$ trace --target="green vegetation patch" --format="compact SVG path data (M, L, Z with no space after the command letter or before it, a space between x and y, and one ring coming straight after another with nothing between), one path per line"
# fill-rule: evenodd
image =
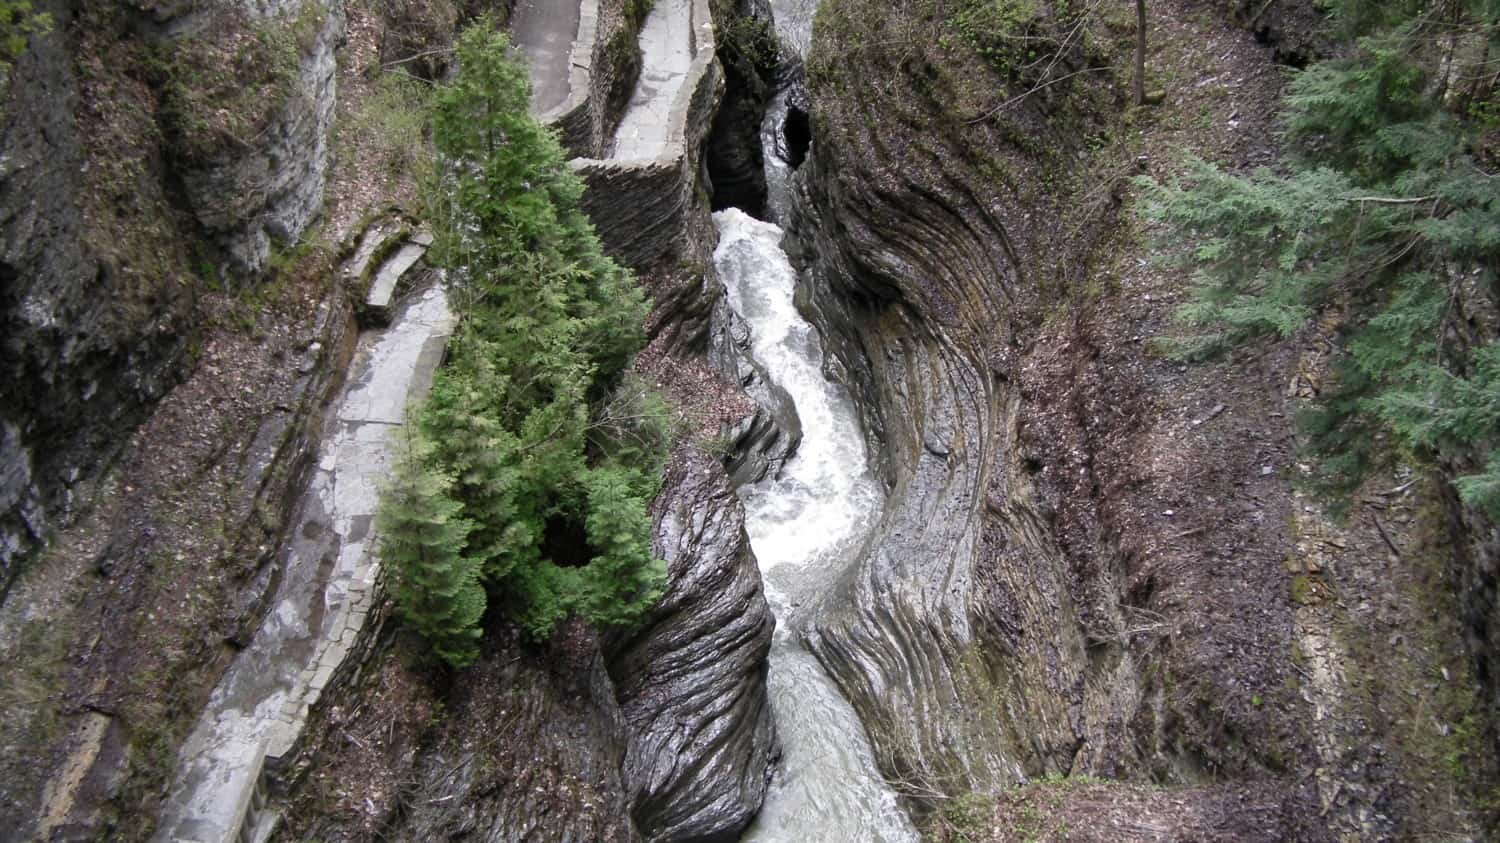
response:
M1264 334L1292 337L1329 310L1343 314L1333 383L1301 419L1313 452L1323 460L1319 485L1335 493L1354 489L1372 466L1407 452L1474 463L1456 482L1463 499L1500 519L1500 345L1473 327L1472 317L1496 307L1496 267L1500 265L1500 195L1481 141L1494 127L1476 116L1495 100L1494 76L1481 72L1500 29L1500 9L1477 1L1451 4L1452 25L1434 29L1421 14L1397 15L1407 4L1383 5L1377 18L1364 17L1353 24L1381 27L1359 41L1349 57L1317 63L1294 77L1285 99L1287 137L1294 151L1285 169L1233 173L1194 159L1181 177L1164 185L1143 179L1145 216L1163 225L1163 249L1185 238L1194 245L1178 257L1195 272L1191 300L1177 314L1189 332L1175 339L1176 352L1193 358ZM1372 13L1374 8L1350 1L1338 5Z
M36 11L31 0L0 0L0 91L7 84L12 63L27 47L30 37L50 31L53 22L50 14Z
M963 0L952 15L952 25L972 47L1001 75L1014 82L1031 82L1048 75L1061 54L1080 43L1080 16L1067 0Z
M335 127L341 150L353 151L362 146L369 154L368 159L387 183L393 183L408 175L422 181L431 176L433 165L431 147L426 136L432 104L433 88L426 81L403 72L382 72L373 82L372 89L351 110L346 120Z
M665 565L651 553L648 505L657 490L672 434L661 399L625 370L644 343L645 297L630 274L606 256L578 204L583 190L555 136L529 116L530 87L526 70L509 58L507 40L486 21L463 33L457 47L460 74L437 92L432 134L444 165L439 196L429 203L436 215L435 259L449 268L461 321L428 400L416 411L406 454L381 508L382 556L395 572L395 593L402 613L449 665L464 666L476 656L482 617L491 605L536 637L545 637L563 619L574 615L605 626L632 625L658 599L665 580Z

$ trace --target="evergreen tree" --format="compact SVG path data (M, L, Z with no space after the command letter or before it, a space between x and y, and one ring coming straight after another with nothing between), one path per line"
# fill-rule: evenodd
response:
M1301 416L1312 447L1323 459L1326 486L1351 489L1378 458L1374 434L1385 430L1414 454L1445 455L1475 468L1456 482L1463 498L1500 518L1500 348L1468 330L1464 304L1493 311L1496 306L1496 267L1500 265L1500 188L1475 157L1475 137L1492 127L1445 106L1430 57L1473 55L1486 62L1500 19L1500 7L1491 0L1451 0L1435 10L1421 3L1338 2L1350 30L1369 33L1348 56L1314 65L1294 78L1286 97L1286 124L1291 153L1286 170L1233 174L1201 161L1190 161L1185 176L1165 186L1144 179L1146 216L1168 224L1166 241L1186 236L1195 246L1182 258L1196 270L1192 299L1178 316L1200 332L1176 340L1179 353L1202 354L1265 332L1290 337L1330 303L1347 311L1334 389ZM1451 16L1442 28L1429 25L1439 12Z
M437 258L449 268L462 318L428 400L414 414L428 477L409 476L393 490L393 511L412 511L462 529L465 542L422 549L422 559L441 558L437 571L458 570L482 583L506 615L537 637L547 636L558 621L574 614L604 625L629 625L657 600L664 583L665 566L651 554L648 504L656 489L670 439L661 400L624 372L644 342L645 298L629 273L606 257L578 203L583 189L555 137L530 116L528 74L510 58L505 37L484 21L463 33L456 48L460 73L435 95L433 137L444 164L439 208ZM472 594L451 579L430 576L397 593L404 610L437 647L453 649L451 630L472 617Z
M430 451L414 439L398 461L391 485L386 490L376 517L381 560L393 572L393 592L403 618L427 640L437 655L453 667L464 667L477 657L481 621L487 603L484 588L479 584L477 560L465 555L465 544L474 524L460 516L463 506L451 497L452 479L427 465L423 457Z

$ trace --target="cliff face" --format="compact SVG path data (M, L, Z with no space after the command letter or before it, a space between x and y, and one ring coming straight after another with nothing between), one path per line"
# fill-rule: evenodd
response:
M264 271L274 244L292 245L321 210L330 158L330 144L336 100L336 48L344 38L344 4L335 0L280 0L246 9L208 7L162 23L190 43L178 46L179 65L171 75L175 172L200 227L222 248L229 273L254 276ZM272 40L266 59L277 64L264 88L270 102L249 106L263 108L264 113L248 123L234 119L220 125L196 111L214 103L190 101L198 97L211 98L222 108L242 108L248 105L215 84L215 91L182 91L196 83L194 74L212 79L213 68L193 66L197 60L229 62L236 71L246 70L237 62L247 51L240 41L248 38ZM222 134L206 145L196 134L207 129ZM226 80L227 85L247 85L244 77ZM241 129L259 130L250 138L238 134Z
M657 547L669 565L670 583L664 596L641 631L611 647L610 670L630 736L624 766L637 825L653 840L713 839L733 836L750 823L764 799L774 756L773 726L766 694L766 669L774 622L762 592L759 571L745 535L743 507L728 483L722 466L706 455L688 451L668 473L663 493L655 503Z
M1375 515L1337 528L1291 486L1297 465L1294 398L1321 353L1309 337L1247 351L1231 362L1189 369L1154 355L1145 340L1168 332L1184 280L1151 267L1144 234L1126 213L1132 174L1167 174L1177 163L1156 150L1182 147L1241 167L1275 160L1270 122L1279 83L1272 52L1231 23L1189 3L1153 6L1153 66L1178 75L1162 112L1120 116L1123 94L1104 69L1129 52L1134 20L1104 12L1054 60L1056 82L1009 78L976 54L952 18L857 0L826 0L809 66L815 157L799 176L804 212L793 228L812 278L806 302L860 405L891 497L878 533L802 635L866 721L883 769L921 804L923 793L992 792L1021 778L1066 773L1233 787L1276 819L1266 839L1321 839L1329 829L1380 837L1442 817L1470 823L1460 805L1491 766L1481 758L1461 783L1434 774L1441 746L1478 745L1400 726L1416 709L1391 699L1425 700L1455 718L1477 717L1472 671L1454 655L1464 634L1450 561L1455 547L1423 512L1436 512L1430 490L1386 503ZM1286 782L1271 806L1247 783L1271 777ZM1420 676L1453 675L1452 688L1433 690ZM1183 793L1210 814L1219 795ZM1371 742L1370 722L1394 737Z
M1064 563L1017 460L1016 336L1030 271L997 213L1007 202L997 189L976 178L971 144L986 152L1006 146L984 128L967 132L930 99L912 94L899 54L872 47L828 57L835 44L874 44L904 35L902 23L860 3L824 6L808 80L814 108L814 163L801 180L807 217L794 224L813 269L810 302L867 420L890 499L868 552L826 600L806 640L865 719L884 769L919 790L993 789L1031 775L1068 770L1077 745L1083 650ZM858 95L859 78L891 80Z
M89 487L153 404L181 377L202 325L191 319L196 297L217 287L247 283L264 269L273 243L293 244L321 208L334 96L333 51L342 36L342 5L311 0L253 7L152 4L57 3L47 7L55 25L18 58L8 91L2 150L8 166L0 190L0 276L5 282L0 307L6 346L0 440L0 590L8 586L25 558L49 532L69 522ZM230 75L261 59L269 62L259 85ZM220 102L238 84L242 99Z
M7 163L0 187L0 316L5 346L0 425L0 593L10 584L27 553L73 511L77 486L95 477L149 405L173 383L186 345L183 329L193 296L179 271L181 248L173 242L170 208L149 167L160 151L140 141L121 153L144 158L138 167L107 167L97 132L98 100L109 94L97 83L79 86L77 34L67 28L73 8L61 3L44 7L59 22L17 59L6 94L3 156ZM139 223L145 240L137 246L111 237L118 230L132 231ZM133 207L116 208L110 192L134 193ZM128 103L139 103L142 93L124 85Z

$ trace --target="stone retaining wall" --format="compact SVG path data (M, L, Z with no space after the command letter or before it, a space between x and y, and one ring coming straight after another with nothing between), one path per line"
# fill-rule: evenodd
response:
M696 0L693 6L694 62L671 107L672 135L663 154L652 160L577 158L570 163L587 185L582 206L594 223L608 254L641 273L667 265L686 247L702 243L704 234L713 230L707 218L707 203L697 201L702 176L701 157L703 144L724 92L724 72L716 57L712 17L707 0Z

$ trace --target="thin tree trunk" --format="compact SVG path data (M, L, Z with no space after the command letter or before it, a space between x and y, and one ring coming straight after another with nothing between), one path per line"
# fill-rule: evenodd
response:
M1136 0L1137 31L1135 60L1134 101L1137 106L1143 106L1145 102L1145 61L1147 41L1145 0Z

